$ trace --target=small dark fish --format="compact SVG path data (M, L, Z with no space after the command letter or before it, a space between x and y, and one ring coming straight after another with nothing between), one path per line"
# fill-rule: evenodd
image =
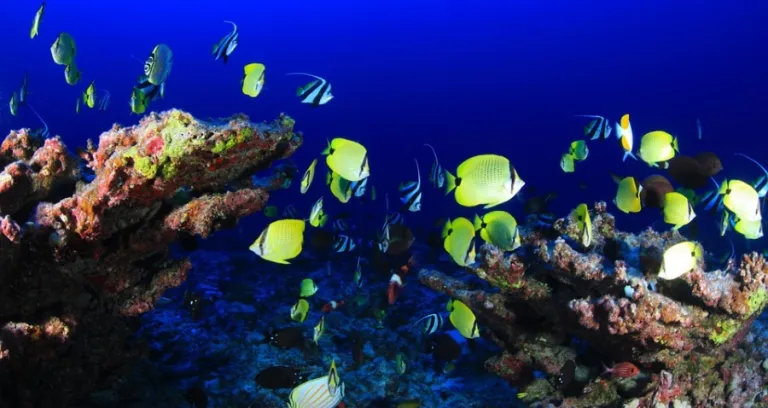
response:
M709 152L703 152L696 155L695 158L701 166L703 171L706 175L708 177L714 176L723 170L723 166L719 158L715 153Z
M184 396L187 402L191 405L196 408L208 408L208 397L204 389L199 386L193 386L187 390Z
M462 352L461 346L456 341L450 334L445 333L435 337L431 344L431 351L435 359L442 361L455 361L461 356Z
M299 370L289 367L283 366L272 366L261 371L255 376L255 381L260 387L271 389L292 388L304 382L305 378L300 372Z
M274 331L273 331L267 335L268 342L275 346L286 349L297 348L304 348L305 344L304 333L302 327L288 327Z
M556 193L552 192L543 196L536 196L532 197L525 201L524 206L524 210L526 214L539 214L543 213L548 212L548 206L551 201L557 197Z
M704 169L698 160L692 157L684 155L677 155L667 162L668 166L667 169L670 176L675 182L686 188L697 189L706 187L709 182L709 177Z
M202 312L203 300L202 295L187 290L185 293L183 302L184 306L188 309L192 318L196 320L200 317Z
M559 374L557 378L558 387L562 389L562 388L566 388L569 386L575 375L576 364L574 360L568 360L561 368Z
M665 201L665 194L675 191L669 180L662 176L658 175L652 175L643 180L641 185L643 189L641 192L640 198L644 207L663 208Z

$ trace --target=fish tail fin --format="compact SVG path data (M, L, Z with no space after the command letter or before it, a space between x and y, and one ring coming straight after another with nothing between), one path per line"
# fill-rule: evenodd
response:
M633 153L629 151L628 151L626 152L625 152L623 157L622 160L623 161L624 161L629 157L630 157L635 160L637 160L637 159Z
M679 152L678 139L675 137L673 137L672 142L672 146L675 152Z
M474 216L473 224L476 231L481 230L482 228L482 220L476 213Z
M448 194L456 188L456 177L453 175L447 170L445 170L445 178L446 182L445 187L445 192L446 196Z
M330 140L326 139L327 141L327 146L321 153L321 155L329 155L331 150L331 144Z

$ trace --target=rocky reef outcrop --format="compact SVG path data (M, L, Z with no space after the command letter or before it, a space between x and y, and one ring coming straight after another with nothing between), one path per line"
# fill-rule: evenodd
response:
M139 352L125 341L133 332L132 318L151 309L165 289L181 284L192 266L188 259L172 259L168 246L182 237L206 236L218 229L234 226L239 218L258 211L266 204L270 190L288 186L296 171L292 164L273 162L290 156L303 142L301 134L294 133L294 120L283 115L271 123L251 123L245 115L214 122L202 121L182 111L173 110L145 116L136 127L115 126L100 136L97 147L92 142L76 156L70 153L59 137L42 140L27 129L12 132L0 146L0 332L0 406L16 407L67 406L102 383L116 378L126 363ZM268 174L254 181L252 174L272 167Z
M487 244L478 252L479 267L466 269L488 283L489 289L466 283L465 279L429 269L420 270L421 283L467 304L475 313L483 334L504 349L504 353L487 361L486 368L518 386L522 401L533 406L593 407L655 407L659 406L744 407L766 402L765 385L768 381L766 370L760 367L766 357L760 353L768 341L749 334L753 322L768 303L768 264L761 254L753 253L718 264L714 257L708 257L683 277L670 281L657 280L664 249L686 239L676 231L658 232L649 228L638 235L615 230L615 218L607 212L605 203L597 203L591 211L594 236L588 249L581 245L576 224L567 218L557 220L553 226L536 226L535 217L522 230L523 247L514 253L505 253ZM639 374L625 377L603 373L603 365L610 367L614 363L630 363L640 369ZM746 337L754 344L745 347L741 344Z

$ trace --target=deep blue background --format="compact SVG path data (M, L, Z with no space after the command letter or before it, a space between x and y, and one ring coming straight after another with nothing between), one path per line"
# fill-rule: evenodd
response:
M150 106L153 111L177 107L200 117L225 116L242 111L255 120L271 120L280 112L290 113L306 136L305 145L295 156L302 171L324 146L326 137L343 136L360 140L369 148L373 178L381 196L414 175L413 156L419 157L424 179L433 159L423 143L433 143L445 167L453 170L461 160L478 153L494 152L510 157L524 180L541 191L558 190L557 210L563 213L582 201L611 200L616 190L606 172L643 177L651 172L642 162L620 163L621 150L615 139L591 146L591 156L570 175L562 174L557 163L571 141L580 137L583 124L574 114L602 114L614 119L629 111L637 139L649 130L664 129L679 137L682 154L710 150L719 151L727 168L734 162L733 151L750 151L759 161L768 160L764 152L767 82L768 5L760 1L497 1L491 2L425 1L139 1L49 0L38 38L29 40L29 29L39 1L0 1L0 19L3 29L0 91L3 95L2 128L38 127L37 119L27 110L8 120L7 99L26 71L29 77L30 102L73 149L112 125L136 123L128 105L132 85L142 70L142 62L157 43L166 43L174 50L174 66L166 86L166 98ZM306 80L283 75L293 71L311 72L329 79L336 99L316 110L299 103L294 90ZM82 82L70 87L64 80L63 67L53 63L48 49L61 31L69 32L77 42ZM112 93L112 104L107 112L85 109L75 116L74 101L91 81ZM266 89L254 100L239 91L245 63L260 62L266 64ZM211 58L211 47L232 28L222 20L234 20L240 27L240 44L227 65ZM321 190L319 183L301 203L291 194L278 195L277 203L297 202L301 210L308 210ZM460 209L451 198L439 201L445 213L470 215L473 211ZM639 227L659 218L655 209L633 217ZM427 188L425 211L437 208L439 195ZM696 140L696 117L704 126L704 140ZM582 179L589 183L586 193L574 186ZM759 175L751 164L745 164L749 178ZM323 181L325 170L319 165L318 177ZM622 226L635 222L623 215Z

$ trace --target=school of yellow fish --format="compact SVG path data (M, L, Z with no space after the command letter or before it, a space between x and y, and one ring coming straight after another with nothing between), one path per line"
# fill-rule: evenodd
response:
M721 236L730 228L748 239L762 238L761 199L768 194L768 170L762 187L736 179L727 179L718 184L713 178L716 189L695 203L695 194L683 188L663 194L661 210L664 222L676 229L686 226L696 217L693 205L704 202L707 210L714 209L723 215L719 222ZM526 185L508 158L494 154L482 154L463 160L453 173L443 169L432 145L425 145L431 149L435 159L428 180L447 195L453 193L456 203L464 207L494 208L509 201ZM463 267L470 267L476 263L476 237L504 251L514 251L522 245L517 221L509 212L494 210L481 215L476 214L472 220L462 217L447 220L442 229L443 247L453 261ZM650 166L665 169L680 150L677 138L662 130L649 131L642 136L636 151L629 113L614 122L600 115L577 115L591 120L584 128L584 135L590 141L609 139L614 130L623 153L622 162L629 158L643 161ZM329 141L322 153L327 167L326 186L339 202L348 203L352 197L363 197L371 171L366 147L357 141L339 137ZM305 219L293 216L271 222L250 246L250 250L263 259L279 264L287 264L302 253L307 220L312 228L323 228L329 219L320 196ZM164 96L164 86L173 65L173 53L167 45L158 43L144 63L144 70L133 90L130 104L132 113L143 114L150 102ZM333 361L328 375L301 384L291 392L288 405L293 408L336 407L344 397L345 387ZM658 276L662 280L676 279L695 268L702 259L703 249L697 242L685 241L665 249ZM65 81L71 85L78 84L82 75L76 64L77 47L71 35L61 32L50 49L54 63L65 66ZM643 210L643 185L634 177L614 177L618 187L613 202L623 213L637 213ZM286 74L312 77L312 81L296 91L302 103L318 106L328 103L333 97L330 82L313 74L296 72ZM480 337L480 331L472 310L463 303L453 299L448 302L449 320L462 336L470 339ZM241 86L242 94L255 98L264 90L266 66L255 62L244 65ZM571 141L567 152L560 157L560 167L564 173L575 173L577 163L587 160L590 152L587 139ZM571 212L570 217L578 229L578 243L587 249L592 243L592 225L588 205L582 202ZM403 209L414 212L421 209L421 174L416 160L417 180L401 184L398 190ZM291 320L303 323L309 311L307 299L317 293L318 287L310 278L301 282L298 300L290 309ZM225 65L238 44L239 34L236 23L226 21L234 28L212 47L213 60L222 59ZM90 108L106 106L99 96L94 82L90 82L75 105L78 113L81 103ZM376 242L379 250L385 253L389 243L389 225L397 221L388 213ZM315 177L318 160L314 159L303 174L300 185L301 194L308 193ZM19 94L13 93L9 106L13 116L26 100L26 77ZM31 39L38 37L46 5L44 1L35 14L30 34ZM355 242L342 234L334 244L335 252L354 251ZM322 316L314 329L313 341L318 344L325 330L325 320ZM361 285L359 257L354 281ZM400 361L398 370L405 371L405 362ZM371 199L375 199L375 188L371 186ZM702 124L697 120L700 138Z

